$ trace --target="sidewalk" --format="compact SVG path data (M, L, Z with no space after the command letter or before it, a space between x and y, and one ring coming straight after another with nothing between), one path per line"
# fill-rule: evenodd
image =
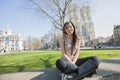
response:
M0 80L59 80L59 71L55 68L46 68L48 69L40 70L33 71L23 72L14 73L6 74L1 74L0 76ZM86 78L83 80L120 80L120 57L118 58L109 59L101 61L100 65L97 71L97 74L90 78Z
M87 78L83 80L120 80L120 57L116 58L115 58L104 60L102 60L99 67L97 71L97 75L95 75L91 78Z

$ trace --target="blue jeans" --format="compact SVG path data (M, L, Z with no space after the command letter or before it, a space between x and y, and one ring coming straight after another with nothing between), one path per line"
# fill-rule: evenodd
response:
M62 59L58 59L56 62L56 66L61 72L65 74L69 74L72 73L77 72L78 68L79 67L87 61L89 60L93 60L94 61L96 65L94 66L96 67L95 70L97 68L100 62L98 58L95 56L90 56L92 57L81 58L77 59L76 63L74 64L61 58ZM87 66L86 65L86 67L87 67Z

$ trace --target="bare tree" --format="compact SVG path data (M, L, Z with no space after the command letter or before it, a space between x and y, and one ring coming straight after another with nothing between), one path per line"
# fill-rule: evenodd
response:
M36 10L41 14L45 16L50 19L50 20L53 24L55 28L56 26L56 28L61 30L65 20L67 19L67 15L71 12L68 13L68 9L70 4L73 2L75 2L75 0L29 0L28 1L32 7ZM76 0L78 3L82 3L86 1L89 1L87 0L80 0L78 1Z
M42 1L34 0L29 0L39 12L43 14L49 18L53 24L57 29L61 29L61 26L63 26L65 17L66 11L68 7L71 2L71 0L40 0Z
M41 40L42 39L35 38L33 41L33 49L36 50L40 49L41 45L42 45Z
M32 48L32 39L30 35L29 34L28 39L27 43L28 41L27 48L29 50L33 49Z

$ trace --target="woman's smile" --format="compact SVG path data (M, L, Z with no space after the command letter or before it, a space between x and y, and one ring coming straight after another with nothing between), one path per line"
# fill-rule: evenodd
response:
M67 34L73 34L74 30L74 29L71 23L70 23L66 26L65 30Z

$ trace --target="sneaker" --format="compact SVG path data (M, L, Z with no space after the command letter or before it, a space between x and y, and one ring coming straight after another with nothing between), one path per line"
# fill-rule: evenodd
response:
M67 75L65 74L61 74L61 80L68 80L67 77Z
M74 74L73 73L71 74L67 74L67 80L74 80Z
M74 80L74 75L76 74L73 73L71 74L61 74L61 80Z

